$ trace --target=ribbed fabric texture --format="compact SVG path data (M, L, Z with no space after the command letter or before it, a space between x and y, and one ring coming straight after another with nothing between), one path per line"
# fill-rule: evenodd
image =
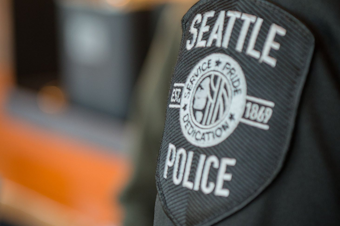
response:
M298 21L290 15L277 7L267 2L250 0L216 0L212 1L201 1L192 8L184 18L184 26L182 46L174 73L171 88L172 90L174 83L185 83L188 75L194 66L203 58L213 53L222 53L232 57L239 63L246 77L247 89L247 95L256 97L274 102L273 115L269 122L270 130L263 130L240 123L234 132L223 142L215 146L206 148L199 148L189 143L183 135L180 125L179 110L170 108L167 111L165 129L161 146L156 177L159 196L165 211L176 225L210 225L242 208L264 190L276 176L280 170L289 146L299 100L308 69L314 45L313 35ZM210 32L205 33L203 40L208 40L211 31L221 10L232 10L257 16L264 20L254 48L261 52L267 36L270 26L274 23L286 29L286 36L276 36L275 40L281 44L280 50L271 50L270 55L278 60L275 68L274 68L249 56L245 53L254 23L250 25L242 53L238 53L235 49L243 21L236 20L229 44L228 49L216 48L214 42L211 48L194 48L189 51L185 48L186 40L192 40L189 30L193 19L197 13L203 14L210 10L215 10L215 17L209 18ZM232 174L232 179L225 187L230 190L230 195L226 198L187 189L181 185L174 185L172 178L173 168L169 168L167 180L163 178L164 170L169 143L173 144L178 148L184 148L187 152L192 151L195 152L189 181L194 181L200 154L214 155L220 158L233 158L237 160L237 164L226 171ZM215 182L218 170L212 168L208 179ZM225 18L225 28L228 22L228 17Z

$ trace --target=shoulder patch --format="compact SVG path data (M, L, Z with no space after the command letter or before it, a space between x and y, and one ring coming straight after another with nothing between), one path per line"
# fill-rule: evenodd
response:
M201 0L189 10L183 19L183 34L181 48L172 81L169 97L165 128L159 156L156 176L158 193L165 212L176 225L211 225L241 209L258 196L274 179L281 169L290 144L299 102L314 48L314 38L310 31L299 21L291 15L273 4L260 0Z

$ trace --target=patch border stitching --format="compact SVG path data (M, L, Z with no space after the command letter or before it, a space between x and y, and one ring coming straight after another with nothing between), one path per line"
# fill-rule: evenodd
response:
M272 3L262 0L247 0L249 1L274 11L281 15L283 15L285 20L290 21L301 33L305 37L309 36L308 39L311 43L311 48L304 51L310 51L302 64L302 66L299 70L299 75L302 76L299 89L296 89L296 79L294 84L291 89L295 91L296 96L295 100L292 91L291 94L292 100L290 107L292 110L290 119L287 124L288 130L288 134L284 142L283 153L284 157L279 158L279 163L273 173L263 185L257 189L256 189L254 193L234 208L225 213L222 211L201 222L194 226L207 226L218 222L228 217L242 209L250 203L270 185L278 175L282 168L287 155L296 121L297 111L301 97L301 96L310 66L311 58L312 60L315 44L315 40L314 36L306 26L306 25L280 7ZM156 179L157 190L159 195L159 199L162 205L164 212L175 225L181 225L172 214L170 210L167 206L166 200L163 191L160 180L160 174L159 164L157 164ZM185 31L189 22L188 19L192 12L202 5L207 4L215 0L202 0L193 5L184 16L182 20L182 28L183 32L182 36L181 45L182 46L184 42ZM158 157L158 163L160 160L160 153ZM240 1L248 1L246 0L237 0ZM170 84L174 84L172 80ZM179 61L179 56L176 60ZM169 92L170 95L171 90Z

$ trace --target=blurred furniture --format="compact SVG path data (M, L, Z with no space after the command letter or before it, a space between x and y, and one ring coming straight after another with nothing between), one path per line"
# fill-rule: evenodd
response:
M59 84L65 90L70 101L84 107L109 114L115 117L125 118L126 116L132 88L141 68L153 34L152 7L141 7L133 9L125 5L132 2L128 0L79 1L71 0L38 0L32 1L12 0L14 43L14 63L16 83L22 87L38 91L48 84Z
M2 48L0 63L0 176L3 180L0 192L0 209L1 217L8 222L18 225L47 226L109 226L120 225L124 214L118 200L119 194L129 177L132 168L128 154L122 152L122 135L125 125L99 113L101 106L94 106L98 111L90 112L72 105L68 106L63 93L52 81L58 78L58 55L55 31L56 26L54 18L50 27L49 20L43 17L55 16L55 7L50 0L23 1L19 0L1 0L0 5L0 44ZM108 15L121 15L124 22L124 13L146 9L155 4L163 3L163 0L85 0L96 4L106 5ZM16 43L15 58L11 66L11 44L10 17L3 19L10 11L14 12L13 31ZM131 31L132 36L146 37L142 26L138 26L138 15L132 23L140 29L136 34ZM57 95L57 108L55 104L50 105L49 95ZM32 88L39 92L32 92L16 87L17 82L23 87ZM83 0L64 0L68 2L86 2ZM9 10L9 2L17 9ZM121 11L113 13L112 6ZM64 11L74 10L66 7ZM92 93L92 86L87 92ZM39 49L47 47L51 50ZM108 84L113 80L105 80ZM74 68L80 66L75 63ZM39 28L34 25L43 26Z
M58 1L59 8L61 47L62 85L65 89L69 98L73 103L118 117L125 118L127 114L132 88L139 72L147 52L152 36L151 19L152 9L144 10L125 11L112 8L98 6L94 7L88 4L72 4L68 1Z
M14 114L11 104L18 99L11 100L10 96L14 89L10 71L6 71L4 67L0 67L0 171L3 181L0 200L1 208L1 216L8 221L21 225L45 226L49 225L82 226L119 225L123 214L118 201L118 197L121 189L128 177L131 165L127 156L112 149L109 144L105 146L95 140L89 141L85 139L73 136L59 130L53 129L53 125L40 124L34 120Z

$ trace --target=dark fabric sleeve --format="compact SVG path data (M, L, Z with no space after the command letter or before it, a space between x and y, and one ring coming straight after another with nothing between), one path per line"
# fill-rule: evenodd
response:
M164 11L158 26L155 38L152 45L143 70L140 81L137 85L131 112L131 128L132 134L128 140L130 144L129 151L131 151L134 158L134 172L129 184L122 195L121 200L126 212L126 216L124 222L124 226L148 226L153 224L154 208L156 196L155 173L158 153L162 137L169 86L174 66L176 62L181 36L181 19L189 6L182 4L169 5Z

